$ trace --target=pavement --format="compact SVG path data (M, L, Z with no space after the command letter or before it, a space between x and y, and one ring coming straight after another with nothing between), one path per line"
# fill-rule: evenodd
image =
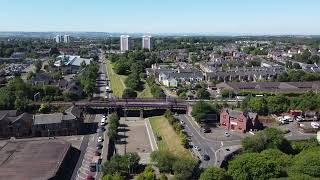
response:
M222 149L227 149L241 144L241 139L244 137L239 136L235 133L228 131L231 137L225 137L224 134L225 130L223 130L216 128L212 128L212 133L205 133L201 132L200 126L190 117L186 115L178 115L178 119L179 119L185 122L185 130L187 134L191 139L190 145L194 146L198 146L202 150L198 151L193 148L192 149L193 154L198 157L201 161L200 167L205 168L211 166L219 166L222 158L223 160L226 153ZM204 161L202 157L206 154L210 157L210 161Z
M90 172L90 162L91 164L95 155L97 140L99 136L102 136L104 140L103 143L103 147L99 152L101 153L100 158L101 160L102 158L102 164L106 161L107 157L108 141L107 132L106 131L102 132L98 132L93 134L87 135L84 136L80 148L81 153L71 179L74 180L74 179L79 180L85 180L88 175L92 176L96 179L100 179L101 175L102 177L102 172ZM99 123L102 117L101 113L96 115L91 115L88 118L92 119L94 122L98 122Z

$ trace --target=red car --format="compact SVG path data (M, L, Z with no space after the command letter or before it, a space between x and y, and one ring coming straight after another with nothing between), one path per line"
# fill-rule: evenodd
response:
M94 177L90 175L89 174L86 178L86 180L94 180Z

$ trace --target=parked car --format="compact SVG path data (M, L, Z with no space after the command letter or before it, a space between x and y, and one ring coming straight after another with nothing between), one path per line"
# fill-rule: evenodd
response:
M206 127L202 129L203 133L210 133L211 131L211 129Z
M102 126L101 125L98 129L98 132L104 132L105 130L106 129Z
M231 135L227 132L226 132L223 134L227 137L229 137Z
M95 152L95 156L100 156L101 155L101 151L100 153L97 149Z
M105 126L105 122L103 121L101 121L100 124L100 126Z
M181 125L184 125L185 123L182 119L180 122Z
M91 172L96 172L96 163L90 163L90 164L89 168Z
M94 180L94 177L90 175L89 174L86 178L86 180Z
M96 145L96 148L97 150L102 149L103 145L99 143Z
M103 137L99 136L97 141L99 142L103 142Z
M210 159L209 155L205 154L203 156L203 160L207 161L211 160Z
M198 151L200 151L202 149L198 146L194 146L194 149Z

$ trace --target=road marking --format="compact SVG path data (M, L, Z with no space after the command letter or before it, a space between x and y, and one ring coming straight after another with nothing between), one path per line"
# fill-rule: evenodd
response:
M221 146L222 148L224 144L222 140L221 142Z
M147 131L147 132L149 139L152 151L158 150L157 142L156 141L153 133L152 129L149 130L149 128L151 128L151 124L150 123L148 118L146 119L145 120L145 124ZM150 132L151 131L152 131L151 134Z

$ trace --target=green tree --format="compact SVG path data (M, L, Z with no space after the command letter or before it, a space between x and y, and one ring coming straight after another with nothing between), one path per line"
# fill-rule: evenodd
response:
M143 172L139 174L137 178L135 179L138 180L156 180L156 176L152 167L150 166L146 166Z
M27 78L26 76L27 80L31 80L35 74L33 71L29 71L27 74Z
M151 160L157 164L155 165L159 168L160 172L164 172L168 173L172 172L172 167L175 161L176 161L176 157L172 154L170 152L164 151L155 151L151 153Z
M202 99L210 99L210 94L206 89L202 88L200 88L197 92L197 98Z
M210 167L206 169L205 170L201 175L199 179L200 180L227 180L231 178L229 177L224 169L215 167Z
M43 65L41 60L36 60L34 63L35 68L35 72L38 73L39 73L42 67L42 65Z
M248 103L249 110L250 110L259 114L266 115L268 113L267 100L266 102L265 98L251 98L249 102Z
M192 108L192 115L195 119L195 120L199 122L205 118L208 114L218 114L218 108L215 106L211 104L202 101L198 101Z
M137 96L137 91L136 93L133 89L129 88L125 88L127 89L124 89L122 96L122 98L126 99L127 98L136 98Z
M292 161L293 164L292 165L290 168L291 173L295 173L308 175L312 177L316 177L318 178L320 177L320 173L319 169L320 165L320 147L315 147L317 148L311 148L303 151L294 157Z
M228 169L228 173L235 179L244 180L265 179L275 178L280 177L281 173L281 166L274 161L266 159L266 158L258 153L245 153L238 156L229 163Z
M126 87L136 90L141 90L142 88L142 82L141 82L139 74L133 73L132 73L126 78L125 83Z
M174 172L175 179L179 180L192 179L192 177L196 169L197 163L193 160L187 159L183 159L179 158L179 159L175 161L172 168Z
M278 95L276 96L272 96L267 98L268 109L269 113L274 113L278 114L280 113L287 112L289 108L290 104L290 100L286 97L282 95Z
M51 107L50 106L50 105L46 103L42 103L40 106L40 108L38 110L39 113L46 113L50 112Z
M11 91L6 87L2 87L1 89L0 87L0 109L12 109L14 105L15 98L13 92Z

